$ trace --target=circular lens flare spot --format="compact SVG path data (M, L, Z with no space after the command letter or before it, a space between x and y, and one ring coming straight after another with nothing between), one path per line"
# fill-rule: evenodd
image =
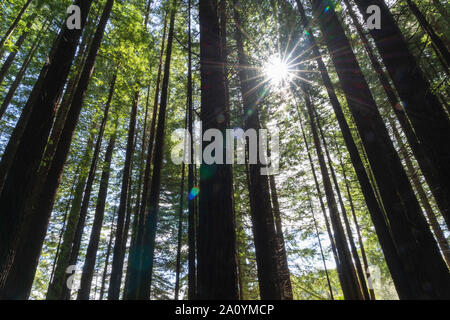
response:
M199 194L200 193L200 189L198 187L194 187L190 192L188 196L189 201L191 201L195 199Z

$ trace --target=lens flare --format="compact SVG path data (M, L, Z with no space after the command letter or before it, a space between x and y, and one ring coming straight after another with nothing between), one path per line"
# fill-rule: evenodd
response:
M195 199L199 194L200 193L200 189L198 187L194 187L190 192L188 196L188 200L191 201Z
M285 82L290 81L290 72L288 64L278 57L274 56L269 58L264 68L264 72L266 76L270 81L273 86L281 86Z

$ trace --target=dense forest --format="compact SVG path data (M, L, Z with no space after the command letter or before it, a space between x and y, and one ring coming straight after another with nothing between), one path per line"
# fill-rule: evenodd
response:
M0 300L407 300L450 299L450 2L441 0L181 0L0 0Z

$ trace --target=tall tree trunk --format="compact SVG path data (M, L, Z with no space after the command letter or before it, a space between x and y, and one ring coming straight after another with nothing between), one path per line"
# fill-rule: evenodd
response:
M147 30L147 25L149 21L150 15L151 3L152 5L153 0L147 0L147 4L146 8L145 15L144 25Z
M430 186L432 191L437 199L443 196L443 194L440 187L439 174L433 166L425 149L418 139L415 132L411 126L410 121L403 108L401 108L396 95L395 89L391 86L390 82L381 65L376 58L371 46L363 29L359 21L348 0L344 0L348 9L349 15L350 15L371 62L372 66L376 72L390 104L399 121L404 132L425 177L427 182ZM445 201L438 201L438 205L442 211L445 211Z
M25 216L24 211L25 203L24 199L28 199L32 184L36 176L49 134L54 117L56 104L66 81L82 30L70 30L65 26L61 32L61 36L56 48L53 60L48 67L43 69L47 71L43 77L41 85L38 85L34 94L32 93L27 103L31 111L25 128L18 144L15 155L7 174L0 197L0 206L2 210L0 218L0 289L5 285L8 273L13 261L20 234L22 223ZM84 26L92 1L82 1L78 0L74 3L80 6L82 17L82 28Z
M5 34L0 41L0 60L3 56L4 48L5 43L12 34L28 8L33 0L27 0L27 1L21 9L18 14L16 18L8 29Z
M278 262L279 258L278 245L278 238L275 228L275 224L270 201L270 191L268 178L260 173L263 167L261 163L250 163L249 169L250 177L250 187L249 192L253 202L253 210L251 210L258 275L259 284L261 299L266 300L281 300L280 276L278 270ZM235 36L237 46L239 62L239 74L241 95L243 100L245 119L245 129L259 130L261 126L259 119L258 103L262 90L261 84L256 81L252 80L253 76L248 74L249 62L244 50L241 27L242 28L241 16L234 1L234 19L237 25ZM257 136L258 146L261 138L258 131Z
M113 219L111 224L109 241L108 242L107 251L105 259L105 264L103 272L101 286L100 291L100 295L99 300L103 300L105 292L105 288L107 275L108 271L109 261L112 250L112 244L115 232L114 231L114 223L116 215L116 212L114 212Z
M17 54L21 49L21 48L24 43L30 32L30 30L29 30L32 26L35 15L33 15L26 24L25 29L14 44L14 49L10 53L0 69L0 86L1 86L9 70L12 65Z
M338 182L333 164L325 137L317 110L314 110L315 120L319 129L320 136L323 146L327 160L333 182L340 206L342 215L344 219L344 223L350 245L351 252L362 292L364 296L365 300L371 300L368 287L366 281L364 271L362 267L360 259L355 243L352 230L348 219L347 212L343 199L340 187Z
M436 238L439 246L446 261L448 266L450 266L450 248L448 242L442 229L439 223L433 210L426 192L422 184L418 173L409 154L406 146L403 142L402 138L395 123L392 119L389 119L393 132L394 136L397 141L399 145L400 153L402 156L406 165L406 169L409 176L413 184L426 215L426 216Z
M134 207L133 218L131 241L128 256L127 267L124 286L124 299L128 291L131 270L130 266L133 262L132 260L135 255L135 251L137 238L139 219L139 215L141 204L142 185L144 176L146 152L147 142L146 144L148 129L147 131L148 113L149 109L150 87L150 83L148 87L147 93L144 124L142 136L141 151L139 159L139 173L138 184L137 197L136 202ZM131 214L129 218L131 219ZM124 250L126 249L124 246Z
M156 123L158 115L159 96L162 72L164 54L168 19L167 18L167 14L165 14L162 40L156 85L152 120L150 128L150 135L148 145L147 156L143 184L140 208L138 217L137 234L135 243L130 250L129 264L127 270L127 287L124 293L124 299L127 300L136 299L139 284L140 268L140 264L142 252L142 245L146 215L146 204L149 194L151 174L151 166L153 158L154 140L156 129Z
M305 102L309 117L311 129L322 175L323 182L329 210L330 214L331 225L333 229L337 251L343 279L342 287L345 299L352 300L359 300L364 299L364 295L361 290L353 264L349 248L345 237L345 233L340 218L339 213L330 178L323 153L316 124L314 120L314 115L313 106L310 99L309 90L306 84L302 84L304 95L305 93Z
M179 204L178 227L177 245L176 266L176 271L175 294L175 300L179 300L180 279L181 265L181 253L182 245L183 223L183 215L184 193L185 185L184 187L185 181L185 165L183 162L182 167L182 176L180 184L180 200Z
M195 204L197 197L193 195L194 189L194 146L193 139L194 135L193 128L194 119L193 100L192 58L192 21L191 16L192 4L192 0L188 0L188 78L188 128L191 139L189 147L190 153L190 161L188 167L188 190L190 195L188 201L188 245L189 249L188 256L188 300L194 300L196 296L196 286L197 282L196 271L196 249Z
M314 164L312 157L310 148L303 126L301 118L301 113L297 105L297 110L302 134L306 148L310 165L314 180L317 194L325 222L327 231L331 245L333 255L338 272L339 279L342 287L343 280L342 276L342 272L339 271L341 267L340 266L339 259L333 234L332 233L324 202L322 193Z
M68 259L70 252L73 240L75 229L77 225L84 192L89 171L88 170L92 154L92 150L94 143L94 131L91 131L84 154L80 162L81 164L81 171L79 175L78 180L73 199L71 202L71 208L67 220L67 224L64 233L59 255L57 256L56 265L54 269L51 284L55 282L55 277L58 272L62 272L56 268L58 268L58 261L63 261ZM50 291L51 286L49 288Z
M66 208L63 220L63 224L59 233L58 242L58 243L52 265L52 269L49 282L51 283L53 279L54 273L56 266L57 258L58 258L62 243L63 239L64 233L68 219L69 214L71 206L71 202L73 201L74 193L76 189L77 184L78 180L74 180L70 195L71 195L71 198L67 201ZM79 166L75 175L76 176L78 176L81 170L81 166Z
M132 107L128 134L127 147L122 179L122 185L117 222L117 227L112 264L112 269L110 283L108 293L108 300L119 300L121 283L123 271L124 257L124 253L123 246L126 246L127 234L124 234L125 228L125 223L127 207L131 205L127 202L130 190L130 182L132 170L132 159L135 148L134 141L136 126L137 113L139 97L139 89L135 93Z
M450 144L447 138L450 134L450 121L437 97L431 93L430 85L425 79L392 15L384 1L380 0L357 0L355 1L364 17L367 18L366 10L369 5L377 5L381 10L381 18L383 22L383 30L370 30L371 34L400 97L405 111L409 118L419 140L428 156L428 160L434 168L433 173L438 184L432 186L437 203L438 202L448 226L450 226L450 168L448 164L450 160Z
M76 121L71 128L70 122L63 123L66 118L67 112L66 107L60 110L63 114L57 117L53 130L50 141L44 154L44 158L33 186L31 194L27 201L25 208L25 215L30 218L25 220L22 229L22 234L27 234L26 239L19 244L20 248L19 255L14 263L20 270L21 280L18 284L17 290L21 291L21 294L28 296L31 289L32 283L47 229L57 192L58 187L63 171L65 162L70 148L73 132L75 129ZM92 45L92 51L86 64L80 81L78 90L86 91L95 60L101 41L96 45ZM76 100L74 104L78 104L81 110L82 98L80 100ZM99 25L101 32L103 32L107 18L104 18L103 28ZM87 81L83 85L82 81ZM25 270L23 266L28 266ZM77 95L80 91L74 93Z
M334 300L334 296L332 288L329 274L327 266L321 239L320 240L320 235L318 225L318 223L314 213L314 209L313 208L311 195L308 188L308 200L311 213L313 220L317 238L321 255L322 261L324 266L324 270L326 275L328 288L329 290L331 300Z
M435 49L437 55L442 57L444 63L443 67L447 70L448 75L450 64L450 53L446 46L444 42L438 35L434 30L430 23L429 23L424 15L413 1L409 0L406 0L408 6L415 16L419 22L422 28L429 36L433 44L433 48Z
M70 253L59 259L55 273L55 280L51 283L47 295L47 299L63 299L66 289L64 286L66 276L65 275L65 271L68 266L75 264L78 257L78 253L87 212L89 205L93 182L95 178L95 174L103 136L114 92L117 74L117 69L116 72L111 83L108 99L99 131L92 159L83 198L76 222L77 226L75 230L71 230L68 239L70 239L71 246ZM70 143L73 132L72 128L75 129L76 123L75 119L68 119L66 125L67 126L64 130L69 138L67 139L61 139L62 144L61 145L62 152L57 152L56 155L65 154L66 156L70 147ZM66 162L63 160L54 166L57 167L62 171L62 167L60 164ZM77 116L73 114L74 118L78 118L79 112Z
M158 121L158 126L155 139L155 144L153 166L153 171L149 197L145 199L146 201L145 209L147 212L145 219L143 239L143 250L141 258L141 273L139 287L138 285L137 299L142 300L146 300L150 299L152 277L153 271L153 261L155 245L155 241L159 210L159 205L161 189L161 172L164 153L165 133L169 86L173 44L175 23L178 1L174 0L171 3L170 22L167 45L166 61L164 67L164 75L162 83L160 106Z
M317 13L325 41L333 61L345 95L369 159L383 202L395 242L401 250L397 251L401 256L405 273L408 278L412 294L406 298L419 299L444 298L450 296L450 278L447 267L440 254L436 243L421 212L420 206L392 143L372 95L363 75L343 29L335 13L333 4L327 0L313 0L313 10ZM429 264L420 263L426 258Z
M232 173L230 165L218 164L209 165L202 162L200 177L199 215L198 236L198 272L197 295L199 299L225 299L238 300L238 295L236 259L235 261L236 242L232 203ZM201 114L201 119L203 123L203 132L212 129L225 130L228 116L226 112L227 107L223 68L217 68L222 62L221 38L218 14L218 5L217 0L200 0L199 5L200 31L200 56L202 89ZM208 145L204 144L203 149ZM225 163L225 158L221 160Z
M96 258L100 239L104 216L111 169L111 163L116 141L117 132L114 132L110 138L106 151L102 174L100 184L95 212L94 219L89 242L87 249L81 278L79 292L78 290L77 300L89 300L93 276L96 262ZM115 126L117 128L117 121Z
M372 278L370 273L368 261L362 238L360 227L356 216L355 207L353 201L349 184L349 179L348 181L346 170L336 141L335 141L335 150L337 150L339 157L340 166L342 171L343 177L345 183L348 199L351 209L353 220L356 228L361 254L363 260L365 271L366 277L368 280ZM369 285L369 291L371 300L376 300L375 293L373 287L374 286L370 287L370 282Z
M312 55L316 58L316 62L335 114L354 168L366 203L373 223L380 240L380 243L396 288L400 295L407 297L409 293L409 283L404 274L403 267L390 231L385 214L384 209L379 203L376 191L376 184L372 184L368 173L362 160L339 101L316 42L313 31L310 27L303 7L301 1L297 0L297 6L309 41L312 49Z
M82 203L78 222L73 241L70 257L68 262L68 266L76 265L77 263L86 221L87 216L90 204L91 196L94 183L102 144L109 113L109 105L105 110L98 136L91 164L89 175L87 181ZM61 299L70 300L71 288L63 287ZM66 279L63 281L66 282Z

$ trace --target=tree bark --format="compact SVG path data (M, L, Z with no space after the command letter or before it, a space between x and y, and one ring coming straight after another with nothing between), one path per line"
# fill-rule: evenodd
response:
M233 217L232 198L232 173L230 165L217 164L209 165L202 163L200 173L199 217L198 234L198 273L197 294L199 299L227 299L238 300L237 272L235 256L236 246L235 229ZM226 106L226 93L223 81L224 77L223 68L216 68L222 63L221 36L217 9L218 5L217 0L200 0L199 5L200 29L200 56L202 89L201 114L201 119L203 123L203 132L212 129L225 130L227 121ZM208 145L204 144L203 149Z
M251 210L257 265L258 265L258 276L261 300L277 300L281 299L280 276L278 270L279 255L278 248L278 238L275 228L275 224L271 206L270 197L269 181L266 176L261 175L262 164L258 164L250 163L249 167L250 179L250 187L249 191L250 195L253 200L253 210ZM235 36L237 46L239 62L238 72L239 74L241 95L243 100L246 130L252 129L258 131L261 127L259 120L258 102L261 95L262 88L258 82L253 80L251 75L249 75L247 70L249 67L248 59L244 51L242 36L242 21L235 2L234 3L234 19L237 25ZM257 137L258 141L261 139L258 132Z
M188 245L189 249L188 256L188 300L194 300L196 296L196 285L197 281L196 272L196 236L195 232L196 228L195 221L195 204L197 197L192 194L194 187L194 146L193 139L194 135L193 128L194 118L193 99L192 58L192 21L191 17L192 5L192 1L188 0L188 81L188 128L191 139L189 147L190 153L190 162L188 166L188 189L190 196L188 200Z

